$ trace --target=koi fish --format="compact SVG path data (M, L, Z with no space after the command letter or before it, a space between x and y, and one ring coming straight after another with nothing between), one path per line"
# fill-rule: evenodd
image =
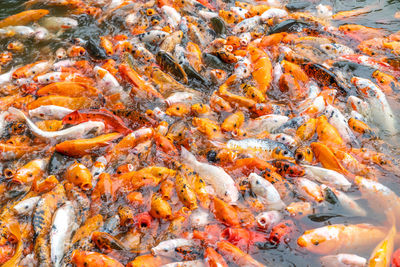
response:
M330 105L329 105L325 107L325 109L324 113L328 119L328 122L334 126L338 131L343 140L348 143L357 143L357 139L356 138L347 124L347 121L343 114L336 108Z
M55 95L59 95L73 97L78 97L82 96L89 97L95 97L99 95L100 93L101 92L97 89L89 85L84 83L72 82L56 82L45 86L39 89L36 93L36 95L41 96L53 94Z
M395 235L396 235L396 229L395 225L393 225L387 235L375 248L371 254L370 258L369 259L369 266L389 266L390 264L391 257L393 252Z
M390 134L394 134L398 132L395 117L391 108L388 102L384 93L373 83L370 80L358 77L353 77L351 81L356 86L360 93L366 100L368 102L371 109L371 116L375 123L382 127L383 130L388 132Z
M67 202L55 212L52 226L50 232L51 256L51 260L54 266L61 266L61 261L67 248L65 244L69 241L72 236L73 231L78 227L74 221L75 213L74 208L71 202Z
M195 171L208 183L213 187L215 191L217 196L225 200L230 203L234 203L238 200L239 194L238 190L233 179L223 169L219 167L204 163L198 161L193 154L192 154L183 147L181 149L181 157L183 162L189 166Z
M351 183L341 174L333 170L328 169L309 165L301 165L303 166L305 170L307 175L313 179L324 184L326 184L345 191L349 190L351 186Z
M7 26L24 25L28 24L31 22L38 20L43 17L49 14L49 10L41 9L37 9L39 10L28 10L8 17L0 21L0 28L7 27Z
M386 236L386 231L382 228L367 224L356 224L352 225L334 224L306 231L298 238L297 243L300 246L311 252L318 254L348 253L353 252L361 252L372 248Z
M106 109L99 109L98 111L94 110L77 110L67 115L63 119L63 124L73 124L71 125L79 124L84 122L93 121L99 121L103 122L106 128L110 128L119 132L124 135L128 134L132 132L125 124L122 119L118 117L111 112Z
M322 265L327 267L340 266L344 266L342 267L348 266L361 267L366 266L367 260L364 258L354 254L346 254L342 253L342 254L331 255L320 257L320 261Z
M397 217L399 213L400 209L396 201L399 197L391 189L380 183L360 176L356 176L355 182L359 188L362 194L367 200L373 210L380 213L387 211L392 210L395 216Z
M40 22L42 26L51 31L58 31L62 29L67 29L76 28L78 25L78 21L74 19L67 17L45 17Z
M74 250L72 254L72 263L74 263L77 267L81 267L85 266L90 267L98 266L113 267L111 266L119 267L123 267L123 265L115 259L113 258L100 253L95 252L87 251Z
M250 173L249 178L250 182L252 191L268 206L268 209L275 210L279 210L283 209L286 205L282 201L278 192L271 183L266 180L262 177L254 173Z
M63 130L50 132L43 131L36 126L22 111L11 107L9 110L10 113L15 115L20 118L25 120L33 134L37 135L36 136L45 140L56 140L56 141L72 139L82 137L90 132L96 132L100 133L104 130L105 126L103 122L88 121L72 127Z
M38 118L46 120L53 120L51 119L59 120L63 119L65 116L73 112L73 110L66 108L54 105L44 105L37 108L29 110L29 116L33 118Z
M32 197L21 201L13 207L13 210L16 214L21 215L28 215L32 213L40 198L41 197Z
M161 242L156 246L151 249L152 254L156 256L160 255L165 256L173 256L173 254L177 248L185 246L196 246L196 242L193 240L192 240L180 238L176 239L172 239Z

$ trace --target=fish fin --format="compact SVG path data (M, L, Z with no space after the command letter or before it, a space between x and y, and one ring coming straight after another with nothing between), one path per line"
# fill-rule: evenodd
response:
M218 148L225 148L227 147L226 144L218 141L212 140L208 141L214 146Z
M396 223L396 218L393 210L392 209L388 209L385 213L387 217L387 220L390 226L395 227Z
M8 112L13 115L17 116L19 118L26 120L27 118L25 114L20 110L13 107L9 107Z
M193 154L188 151L185 147L181 146L181 157L184 162L188 162L192 164L196 164L197 162L197 160Z

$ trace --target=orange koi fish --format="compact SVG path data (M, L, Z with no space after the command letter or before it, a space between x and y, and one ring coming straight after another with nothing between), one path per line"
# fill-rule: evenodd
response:
M125 265L123 265L115 259L113 258L97 252L86 251L78 250L74 250L72 254L72 263L73 263L78 267L94 267L98 266L111 267L122 267Z
M41 9L37 9L39 10L28 10L8 17L0 21L0 28L7 27L7 26L24 25L28 24L41 18L49 14L49 10Z
M253 70L252 75L257 84L258 88L261 92L265 94L269 88L272 80L272 65L270 60L267 54L262 50L258 48L249 46L247 50L249 52Z
M56 145L56 151L60 152L60 153L74 157L81 157L88 154L93 154L97 150L102 147L108 146L115 140L121 137L121 134L117 133L109 133L111 134L106 134L98 136L93 138L87 139L80 139L65 141Z
M80 96L88 97L96 97L100 94L99 90L89 85L84 83L72 82L55 82L57 83L52 83L41 88L36 92L36 95L40 96L51 95L57 95L73 97L82 97Z

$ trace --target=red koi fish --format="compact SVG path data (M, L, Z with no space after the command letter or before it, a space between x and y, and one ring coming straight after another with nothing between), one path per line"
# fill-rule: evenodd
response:
M100 121L105 123L107 129L114 130L122 134L127 135L133 131L127 127L120 117L116 116L111 112L105 109L94 110L87 109L85 110L77 110L65 116L62 120L63 124L73 124L73 125L89 121Z

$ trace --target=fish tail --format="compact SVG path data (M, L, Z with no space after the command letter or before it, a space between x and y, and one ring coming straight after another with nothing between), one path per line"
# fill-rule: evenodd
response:
M214 146L218 148L227 148L226 144L223 143L218 141L212 140L208 141Z

